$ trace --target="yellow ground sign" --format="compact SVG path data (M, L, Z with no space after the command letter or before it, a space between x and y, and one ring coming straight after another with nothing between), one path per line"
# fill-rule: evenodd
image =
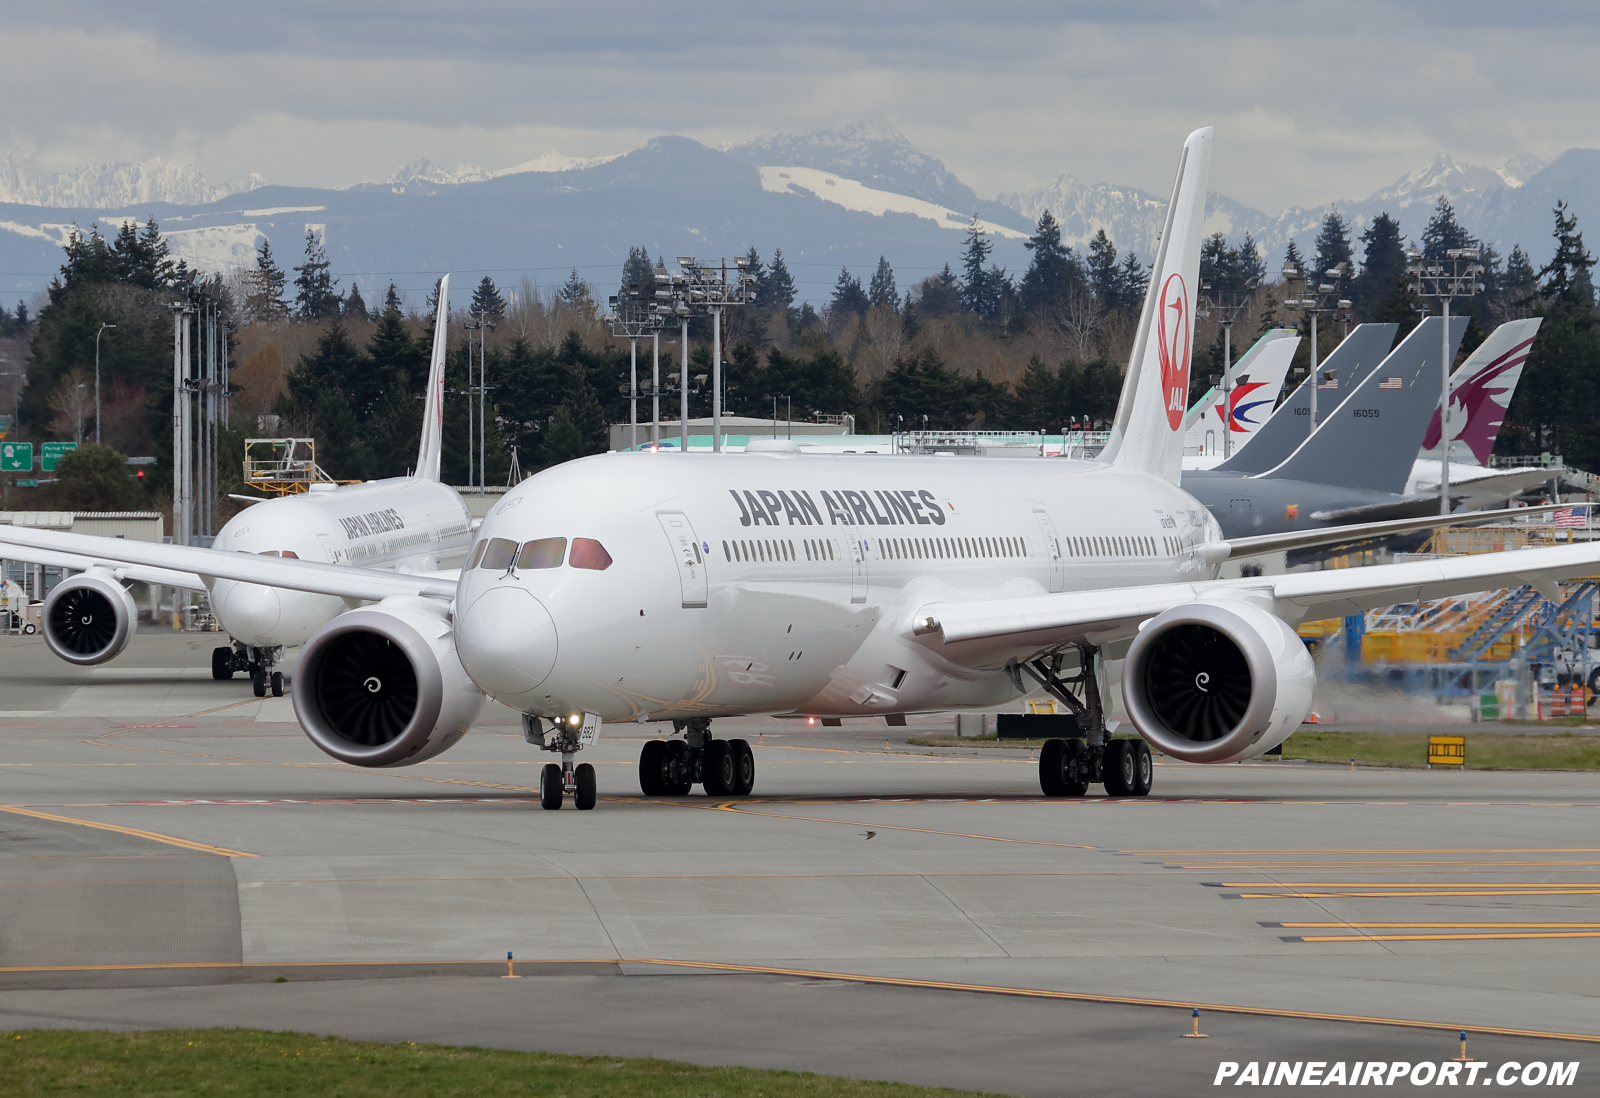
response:
M1428 765L1464 766L1465 758L1465 740L1463 736L1430 735L1428 745Z

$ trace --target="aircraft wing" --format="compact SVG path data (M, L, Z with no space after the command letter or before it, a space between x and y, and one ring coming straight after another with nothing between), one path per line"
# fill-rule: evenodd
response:
M1556 580L1600 573L1600 543L1575 543L1570 545L1346 569L989 600L928 602L915 610L907 628L912 637L963 666L993 667L1012 659L1025 659L1075 641L1117 647L1135 637L1142 622L1170 608L1191 601L1245 600L1266 606L1289 623L1347 615L1400 602L1423 601L1494 588L1531 584L1548 598L1557 598Z
M83 571L98 563L103 563L106 558L74 553L28 547L0 541L0 558L18 561L29 564ZM113 567L119 579L204 592L207 588L197 573L144 565L117 563ZM118 539L97 538L106 541L122 541ZM135 542L126 544L151 544Z
M372 602L400 594L453 599L456 585L453 579L427 575L413 575L194 547L161 545L96 536L0 526L0 558L27 560L36 553L56 554L52 559L32 561L83 569L99 565L137 579L129 565L168 577L145 580L180 587L193 586L192 582L178 582L177 576L200 581L202 590L210 586L209 581L225 579Z

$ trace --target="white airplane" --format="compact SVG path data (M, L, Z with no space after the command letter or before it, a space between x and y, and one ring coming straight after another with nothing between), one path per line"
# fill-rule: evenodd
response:
M1272 329L1265 333L1232 368L1233 384L1228 401L1229 407L1224 410L1221 390L1214 385L1189 409L1186 422L1184 469L1209 469L1225 459L1224 431L1232 431L1232 451L1243 445L1274 412L1294 355L1300 341L1293 329Z
M954 457L811 456L778 439L740 454L616 453L567 462L521 482L488 514L458 583L324 563L0 528L0 544L73 553L103 575L134 564L372 603L334 617L306 642L291 689L298 720L321 751L353 765L394 768L436 757L467 734L487 693L522 712L525 738L562 759L541 769L542 806L593 808L596 772L575 758L607 722L673 722L673 739L645 741L639 782L646 795L686 794L697 781L709 795L748 795L756 778L749 744L712 736L714 719L754 713L837 718L996 707L1042 686L1077 716L1081 737L1052 740L1041 754L1040 786L1048 796L1073 796L1100 782L1111 795L1147 795L1152 785L1151 746L1189 763L1225 763L1255 757L1286 739L1310 709L1316 672L1294 623L1517 583L1554 595L1556 578L1595 572L1600 546L1584 544L1383 566L1217 580L1227 558L1322 543L1327 529L1225 541L1208 511L1179 487L1193 311L1212 131L1202 128L1186 140L1108 449L1095 461L1004 462ZM1105 705L1110 661L1121 660L1122 702L1139 739L1111 737ZM1437 517L1368 524L1373 533L1420 529L1446 520Z
M223 525L214 542L216 550L428 575L437 581L453 581L456 573L438 571L443 566L457 567L470 547L472 521L460 494L439 482L448 305L448 276L441 283L417 466L414 475L341 487L314 483L308 493L261 500ZM101 664L118 656L131 640L138 614L122 581L133 580L210 593L212 612L235 643L212 650L212 676L227 680L237 671L250 672L255 696L284 694L284 676L274 668L285 648L303 644L318 628L350 607L341 597L199 575L190 571L132 567L109 576L94 568L57 585L45 600L40 619L47 644L60 658L79 665ZM88 565L70 555L33 555L31 562L82 570Z

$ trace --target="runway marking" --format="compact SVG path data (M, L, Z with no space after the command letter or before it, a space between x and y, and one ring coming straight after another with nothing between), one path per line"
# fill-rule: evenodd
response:
M757 811L746 808L735 802L724 802L716 805L684 805L690 807L748 815L884 830L894 830L1000 842L1095 851L1100 849L1091 845L1065 843L938 830L903 826L809 817Z
M763 975L1051 1000L1154 1007L1188 1011L1195 1008L1218 1013L1385 1026L1407 1028L1588 1043L1600 1043L1600 1035L1347 1014L1114 995L1009 986L974 984L769 966L674 959L609 957L596 959L528 959L521 963L544 965L641 965ZM175 962L89 965L0 967L0 975L182 970L269 970L281 972L330 968L369 969L477 966L499 974L501 961L417 961L382 962Z
M1600 853L1600 848L1438 848L1392 849L1295 848L1291 849L1231 850L1192 849L1188 850L1117 850L1120 855L1175 855L1191 857L1230 855L1286 855L1343 854L1402 855L1437 854L1515 854Z
M1020 997L1174 1008L1186 1011L1197 1008L1210 1012L1380 1025L1450 1031L1465 1030L1470 1033L1600 1043L1600 1035L1464 1025L1440 1022L1220 1004L1051 990L924 980L751 965L673 960L625 960L622 964L646 964L855 982L881 985L959 991Z
M1600 865L1600 861L1582 860L1558 861L1543 860L1539 861L1509 861L1487 862L1461 861L1399 862L1329 862L1202 864L1167 863L1165 868L1173 870L1221 872L1280 872L1286 870L1349 870L1365 872L1396 872L1403 869L1426 869L1448 871L1464 868L1518 869L1591 867Z
M1362 934L1283 937L1285 942L1327 943L1429 941L1515 940L1538 939L1600 938L1600 930L1590 931L1533 932L1422 934L1394 934L1372 935Z
M1369 898L1529 896L1600 895L1600 888L1547 888L1543 889L1486 889L1430 892L1422 891L1394 891L1372 892L1349 891L1327 892L1290 892L1224 894L1222 898L1252 899L1315 898Z
M1473 888L1489 887L1494 888L1550 887L1575 888L1600 888L1600 882L1488 882L1480 881L1423 883L1405 882L1388 883L1376 882L1252 882L1201 882L1204 887L1229 888L1380 888L1388 889L1415 888L1435 889L1468 887Z
M0 805L0 811L54 822L67 823L94 829L105 830L192 850L228 857L239 857L254 858L255 854L215 846L154 832L117 825L62 816L18 806Z
M1476 928L1578 929L1591 928L1600 930L1600 923L1509 923L1487 922L1381 922L1348 921L1344 922L1263 922L1258 925L1270 928L1296 928L1319 929L1356 927L1426 929L1453 928L1457 929Z

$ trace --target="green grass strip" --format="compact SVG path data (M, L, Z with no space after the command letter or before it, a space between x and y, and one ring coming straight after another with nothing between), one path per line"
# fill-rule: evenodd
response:
M809 1098L822 1095L850 1098L910 1098L969 1095L974 1092L855 1080L808 1073L704 1066L666 1060L576 1056L413 1043L393 1044L244 1029L202 1029L116 1033L74 1030L27 1030L0 1034L0 1087L7 1097L81 1095L97 1098L238 1098L298 1096L321 1098L485 1098L518 1095L683 1098Z
M1509 734L1465 732L1466 770L1600 770L1600 737L1558 733ZM1297 731L1283 744L1283 758L1348 764L1352 755L1358 765L1409 768L1426 768L1428 732L1345 732L1321 729Z

